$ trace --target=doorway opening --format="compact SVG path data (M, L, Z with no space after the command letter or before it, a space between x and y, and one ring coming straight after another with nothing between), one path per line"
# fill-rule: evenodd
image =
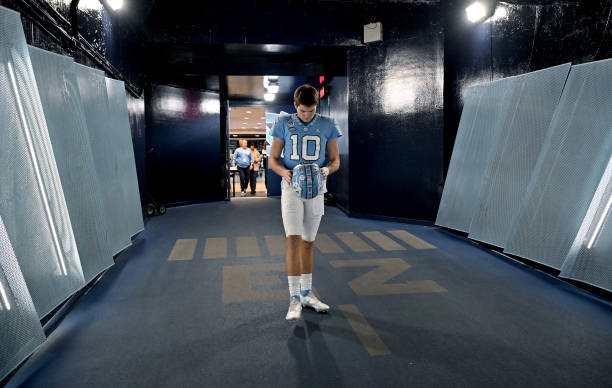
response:
M228 124L229 129L230 179L230 194L231 198L242 197L252 198L254 197L267 197L266 179L267 159L268 150L266 146L266 111L264 107L250 106L237 106L229 108L229 117Z

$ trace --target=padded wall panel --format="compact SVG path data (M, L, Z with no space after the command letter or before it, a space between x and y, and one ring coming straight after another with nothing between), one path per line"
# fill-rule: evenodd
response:
M453 152L451 164L445 185L439 216L439 224L468 233L472 219L479 204L478 199L485 180L486 174L497 146L499 137L506 117L509 113L509 107L516 94L517 79L513 77L469 88L473 91L467 96L464 111ZM477 106L473 100L478 96Z
M108 240L113 256L132 244L126 221L127 217L123 212L123 197L119 172L118 151L114 147L114 142L112 138L113 130L109 128L111 122L105 77L102 71L84 66L79 64L75 64L78 85L84 109L97 178L101 189L103 206L103 212L106 217L108 229Z
M85 280L89 281L114 263L107 239L107 226L103 210L99 184L96 178L94 162L81 99L77 84L74 61L70 58L29 46L30 56L57 164L80 257Z
M612 221L610 214L612 203L612 157L610 157L607 167L581 225L578 233L562 266L560 276L585 282L612 292ZM608 129L612 132L612 123Z
M128 236L131 237L144 229L136 169L127 102L124 82L108 78L106 78L106 84L109 103L109 113L108 128L117 160L119 179L120 185L117 189L121 191L122 200L118 205L118 210L124 215L127 228Z
M38 346L44 342L45 338L39 319L7 234L2 218L0 217L0 324L0 332L0 381L35 350Z
M572 67L562 97L551 122L551 126L533 177L528 188L525 202L506 245L506 252L533 260L555 268L560 269L574 241L612 153L612 59Z
M478 201L478 207L470 226L469 237L481 241L497 246L504 247L525 197L526 190L538 159L555 109L558 104L571 64L561 65L511 78L516 82L514 95L509 104L507 114L501 118L503 125L490 163Z
M477 85L468 88L450 163L436 220L436 225L443 226L462 231L467 232L473 213L474 200L470 200L471 195L464 190L472 188L465 184L466 175L475 170L477 166L470 166L470 157L476 155L471 150L477 147L483 149L473 142L483 139L479 136L475 137L475 126L482 95L487 86ZM487 156L487 151L485 155L479 154L479 156Z
M42 317L85 284L84 279L61 184L23 32L19 14L0 6L0 198L0 215L3 219L9 237L38 314Z

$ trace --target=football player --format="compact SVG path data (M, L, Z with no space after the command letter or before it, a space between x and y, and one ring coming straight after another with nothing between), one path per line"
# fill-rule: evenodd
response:
M287 244L286 261L290 298L286 320L300 319L302 306L313 308L316 312L328 312L329 306L318 299L312 291L313 247L321 218L324 212L324 196L327 177L338 170L340 165L338 139L342 134L332 119L316 113L319 97L318 91L310 85L302 85L294 92L294 105L297 113L289 115L282 115L277 118L272 131L273 139L269 160L270 168L281 177L281 209ZM327 152L328 165L323 166L326 159Z

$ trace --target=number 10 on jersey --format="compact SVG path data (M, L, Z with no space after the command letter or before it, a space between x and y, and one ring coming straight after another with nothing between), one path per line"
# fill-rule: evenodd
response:
M306 135L302 137L301 152L301 159L308 161L315 161L319 159L321 145L321 141L319 136L313 135ZM299 138L298 134L294 134L290 136L292 144L292 152L290 158L292 160L300 160L300 155L298 152L298 148ZM314 154L308 154L308 146L309 142L314 142L315 146Z

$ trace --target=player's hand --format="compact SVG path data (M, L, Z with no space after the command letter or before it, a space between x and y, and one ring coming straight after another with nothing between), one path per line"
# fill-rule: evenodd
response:
M329 174L329 169L326 167L322 167L320 170L322 175L324 179L327 179L327 177Z
M292 176L292 170L287 169L283 171L282 178L285 179L286 183L291 184Z

